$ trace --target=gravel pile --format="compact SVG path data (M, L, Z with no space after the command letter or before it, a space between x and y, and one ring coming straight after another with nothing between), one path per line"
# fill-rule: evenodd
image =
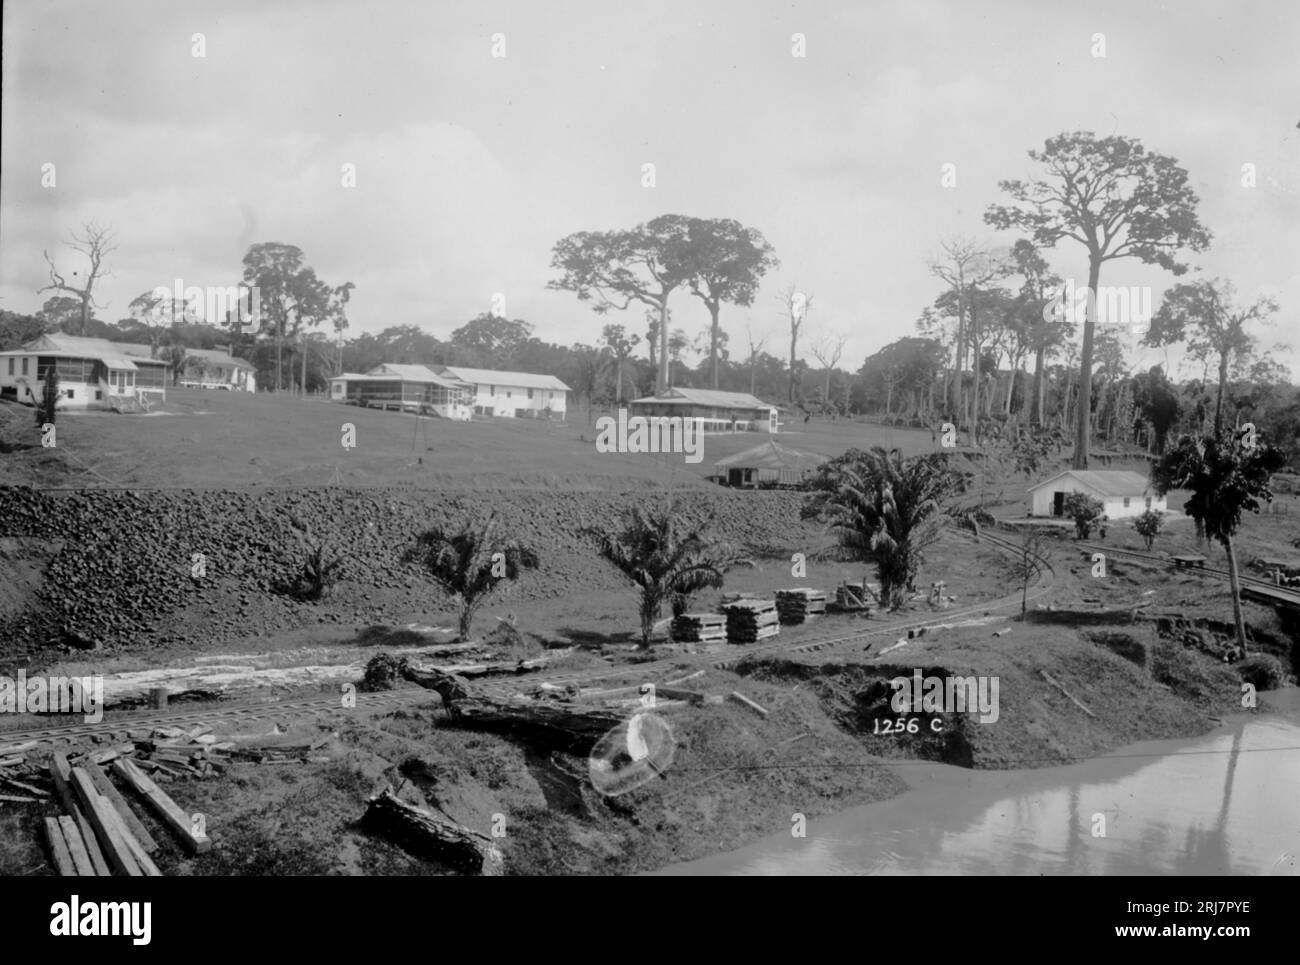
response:
M499 512L509 532L534 546L543 558L539 571L526 573L511 593L522 602L565 596L577 587L598 591L624 586L620 576L597 558L585 528L619 529L628 508L647 498L634 493L570 493L511 491L445 493L396 489L81 491L50 494L18 487L0 489L0 536L45 541L59 548L45 566L45 577L32 604L0 624L0 656L61 644L84 648L176 643L201 636L210 643L302 625L304 614L346 624L383 617L385 606L428 606L440 593L416 568L399 560L420 530L487 510ZM759 553L786 546L799 551L821 536L818 527L799 521L800 494L785 492L738 493L723 491L678 493L675 504L684 518L707 522L715 534ZM304 605L277 590L295 575L303 554L294 516L345 558L339 591L322 603Z

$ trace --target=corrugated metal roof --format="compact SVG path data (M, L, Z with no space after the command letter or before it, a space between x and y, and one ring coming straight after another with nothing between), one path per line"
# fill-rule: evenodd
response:
M238 368L252 370L256 368L245 359L233 357L227 352L220 350L186 349L186 354L215 363L230 364Z
M1029 488L1027 492L1033 492L1046 486L1065 476L1070 476L1085 488L1099 495L1112 497L1142 495L1151 487L1147 478L1135 472L1126 470L1078 470L1070 469L1059 473Z
M431 384L449 388L457 387L455 382L437 374L427 366L416 364L383 363L365 375L358 377L362 379L389 376L395 376L404 381L425 384Z
M634 404L640 403L677 404L695 404L721 408L756 409L769 409L773 407L747 393L739 393L691 388L672 388L662 395L652 396L634 400Z
M111 355L115 357L129 356L139 358L150 359L152 355L150 345L140 343L114 342L107 339L75 336L57 332L43 334L30 342L24 347L29 349L42 344L58 349L86 356L99 357L105 355Z
M828 457L817 454L795 450L780 446L775 441L769 441L728 457L716 461L715 466L719 467L764 468L770 469L811 470L828 461Z
M138 367L133 361L123 357L101 356L100 361L104 362L107 367L111 369L136 371Z
M442 366L440 370L466 383L564 391L572 391L569 387L555 376L520 372L477 369L455 366Z

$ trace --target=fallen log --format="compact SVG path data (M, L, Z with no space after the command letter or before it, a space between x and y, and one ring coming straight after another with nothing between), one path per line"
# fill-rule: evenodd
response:
M606 733L624 721L624 714L600 707L585 707L572 703L559 704L530 701L502 701L475 695L464 678L429 668L419 669L403 664L402 672L406 679L438 692L454 721L484 731L505 732L548 747L574 753L585 753Z
M462 826L429 811L402 802L388 788L370 800L362 820L362 825L388 839L415 856L444 864L466 874L497 875L501 870L501 856L488 836Z

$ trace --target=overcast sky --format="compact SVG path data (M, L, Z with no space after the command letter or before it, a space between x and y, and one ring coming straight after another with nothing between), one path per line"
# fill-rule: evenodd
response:
M97 289L106 321L125 316L132 297L159 284L226 285L238 279L246 247L266 240L297 244L327 283L353 282L352 333L414 323L443 338L504 293L507 315L525 319L548 342L596 341L603 320L570 294L546 291L553 242L572 231L627 227L665 212L733 218L764 232L783 262L751 308L725 307L721 319L739 356L747 319L782 352L777 289L794 282L815 299L807 329L848 333L847 365L905 334L940 288L925 266L943 236L1010 243L981 220L1000 179L1032 175L1026 151L1065 129L1130 135L1187 167L1214 245L1193 261L1206 273L1233 279L1244 298L1272 293L1283 305L1267 341L1300 346L1300 7L1290 0L1263 3L825 2L407 2L100 0L8 0L4 5L3 113L0 170L0 307L34 313L48 296L41 251L92 217L118 229L112 276ZM1173 276L1129 261L1107 263L1102 284L1154 286L1156 303ZM674 325L695 336L709 321L704 306L682 293L674 297ZM1058 272L1087 281L1081 248L1065 241L1052 257ZM957 187L940 185L945 163L956 164ZM1242 187L1244 163L1256 164L1256 188ZM356 187L342 187L341 169L356 165ZM619 319L643 332L642 308ZM642 187L645 163L655 164L656 186ZM792 56L795 33L806 37L806 57ZM46 163L55 164L56 186L41 186ZM505 57L492 57L494 34L504 34ZM206 57L194 57L194 34L202 34ZM1092 56L1098 33L1105 37L1105 58ZM64 248L57 258L71 272L76 259Z

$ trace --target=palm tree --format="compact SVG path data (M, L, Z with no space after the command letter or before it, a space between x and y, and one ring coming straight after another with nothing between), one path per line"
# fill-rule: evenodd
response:
M595 532L600 554L640 589L641 650L649 649L651 634L665 602L670 602L676 614L684 612L694 594L703 589L722 587L725 573L732 567L744 563L730 544L712 538L705 530L683 525L670 500L660 508L632 508L620 533Z
M948 468L946 454L930 454L903 459L899 450L876 446L869 451L852 450L824 465L814 483L815 495L803 512L806 518L821 519L837 538L840 548L850 560L875 561L882 601L892 609L901 606L915 589L915 578L924 559L923 551L938 539L944 522L943 504L948 497L961 489L961 476Z
M1218 540L1224 547L1228 563L1237 642L1244 655L1247 645L1243 615L1240 602L1240 586L1233 539L1239 527L1243 510L1258 513L1261 500L1271 503L1272 493L1269 487L1271 476L1286 465L1286 456L1280 449L1255 441L1252 429L1221 439L1208 435L1198 439L1185 435L1152 469L1152 481L1156 492L1162 496L1172 489L1188 489L1193 495L1184 505L1184 511L1195 519L1207 538Z
M470 633L475 611L497 588L501 579L515 580L524 569L536 569L539 564L538 554L531 548L503 534L501 520L493 513L461 522L459 528L433 527L420 535L416 545L404 554L403 561L420 563L434 581L457 600L459 609L458 623L459 639L466 640Z

